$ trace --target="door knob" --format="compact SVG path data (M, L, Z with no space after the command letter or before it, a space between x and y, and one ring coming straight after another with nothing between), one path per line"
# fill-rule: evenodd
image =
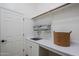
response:
M6 42L8 40L1 40L2 43Z
M3 42L5 42L5 40L0 41Z

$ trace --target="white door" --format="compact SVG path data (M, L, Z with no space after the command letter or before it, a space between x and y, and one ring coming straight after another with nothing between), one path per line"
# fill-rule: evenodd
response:
M5 55L14 56L20 56L21 55L22 57L23 53L23 20L22 16L19 15L19 14L6 10L2 9L1 12L1 29L0 27L1 31L1 37L0 41L4 40L5 41L0 43L1 47L1 54Z

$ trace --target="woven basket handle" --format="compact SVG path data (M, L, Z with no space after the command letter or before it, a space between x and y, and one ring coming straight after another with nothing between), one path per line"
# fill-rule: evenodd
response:
M71 31L68 33L71 34L73 32Z

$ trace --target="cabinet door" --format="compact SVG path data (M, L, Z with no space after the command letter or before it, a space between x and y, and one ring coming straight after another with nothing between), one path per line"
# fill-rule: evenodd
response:
M35 43L32 42L32 48L31 46L32 50L32 55L35 56L39 56L39 45Z
M31 56L38 56L39 54L39 45L33 42L29 41L28 42L27 47L28 55Z
M25 45L25 50L24 51L25 53L24 54L28 56L31 56L31 52L32 54L31 50L32 52L31 47L30 41L26 39L25 43L24 47Z

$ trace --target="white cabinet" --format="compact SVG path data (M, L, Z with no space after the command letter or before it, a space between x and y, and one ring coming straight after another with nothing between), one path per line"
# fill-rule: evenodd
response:
M31 56L39 56L39 45L31 41L27 40L27 47L26 45L27 50L26 48L27 51L26 55Z

